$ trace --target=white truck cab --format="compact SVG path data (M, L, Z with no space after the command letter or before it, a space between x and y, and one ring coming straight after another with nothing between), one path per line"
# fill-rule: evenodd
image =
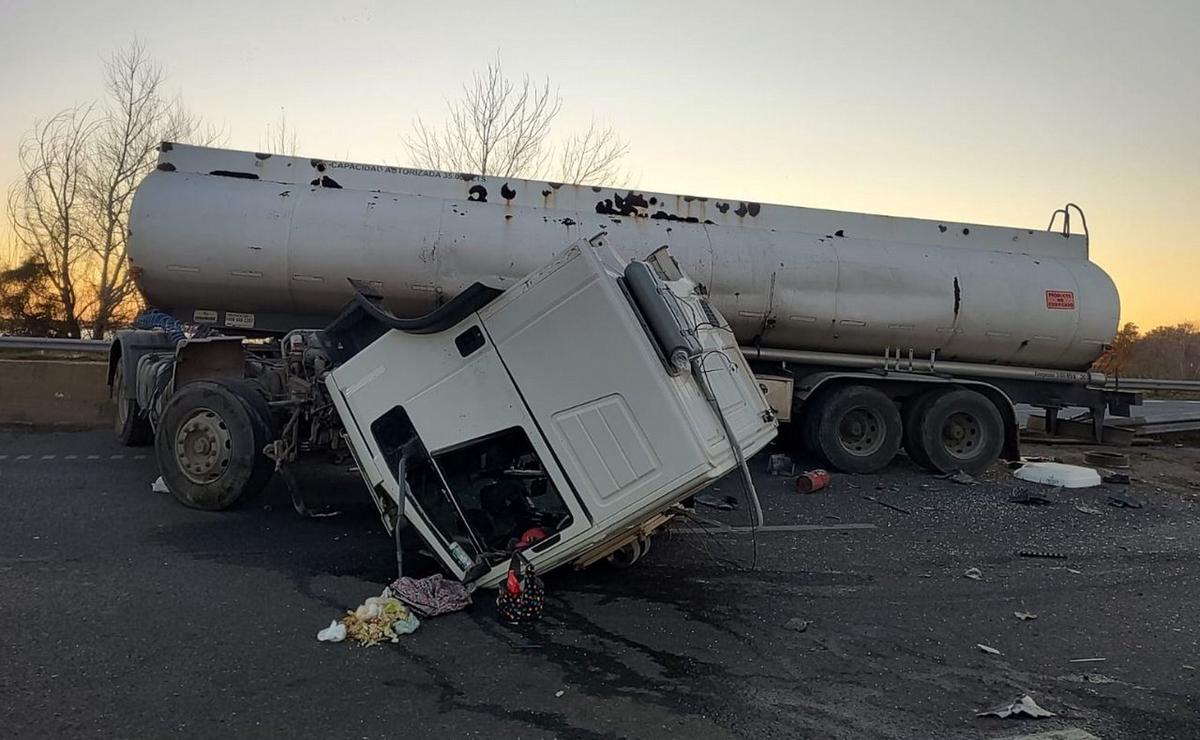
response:
M503 292L477 285L422 319L396 319L366 293L326 333L326 346L339 362L325 379L360 470L389 530L404 517L453 576L481 587L495 586L504 577L514 548L520 547L539 571L589 562L621 540L643 535L665 510L730 472L774 438L778 425L726 322L662 249L645 262L624 263L600 236L571 246L550 263Z

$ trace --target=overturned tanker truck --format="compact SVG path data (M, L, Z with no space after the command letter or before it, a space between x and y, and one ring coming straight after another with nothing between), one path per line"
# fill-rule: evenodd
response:
M220 509L306 455L356 451L346 441L370 430L346 424L334 379L346 357L320 332L353 300L398 318L435 314L484 288L506 291L583 239L602 233L625 260L642 260L664 247L703 300L681 303L684 332L721 331L749 364L776 421L791 423L789 439L843 472L868 472L884 468L903 447L912 460L932 470L977 472L1001 456L1019 455L1015 404L1090 407L1098 429L1106 414L1127 415L1136 395L1105 390L1103 376L1087 369L1114 338L1119 316L1119 298L1111 278L1088 259L1088 235L1070 230L1070 209L1060 209L1062 229L1038 230L895 217L264 154L163 143L157 168L142 183L133 202L128 250L132 272L154 313L142 319L144 328L120 332L112 345L109 378L117 406L116 433L128 445L155 440L160 464L194 492L191 505ZM188 429L218 429L205 443L229 443L218 406L234 410L249 405L251 444L234 445L236 454L189 444ZM559 352L578 351L603 359L586 332L546 338ZM240 471L232 488L216 476L221 468ZM389 359L402 374L407 358L399 352ZM203 381L207 396L188 390Z

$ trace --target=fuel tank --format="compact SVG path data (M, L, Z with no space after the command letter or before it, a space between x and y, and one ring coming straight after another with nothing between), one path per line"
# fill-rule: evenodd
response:
M703 284L743 345L880 355L888 348L947 360L1074 369L1087 367L1114 337L1119 319L1119 298L1111 278L1088 259L1087 235L805 208L740 201L273 155L163 143L157 168L141 183L132 206L128 255L147 302L186 321L246 330L273 331L325 325L353 295L347 278L371 282L397 314L419 315L433 309L476 281L505 289L579 239L603 232L626 259L642 259L665 244L687 273Z

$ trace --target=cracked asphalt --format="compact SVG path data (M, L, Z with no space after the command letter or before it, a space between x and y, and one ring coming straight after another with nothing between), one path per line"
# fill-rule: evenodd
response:
M549 575L545 621L518 629L498 622L490 593L477 593L471 610L426 621L402 642L370 648L316 642L314 633L392 580L393 546L354 479L314 483L343 513L333 518L301 519L279 486L222 514L192 511L149 489L157 474L151 451L119 448L105 432L43 433L0 431L0 736L345 737L693 738L988 738L1076 726L1104 738L1192 738L1200 731L1200 627L1200 449L1167 447L1133 449L1137 510L1107 506L1108 487L1083 491L1044 491L1054 504L1034 507L1010 502L1016 482L1000 466L972 487L932 478L902 461L884 475L837 476L824 492L794 494L789 479L768 477L763 456L753 461L769 528L756 534L713 524L745 525L745 511L706 511L657 538L647 559L624 571L607 566ZM1026 693L1058 717L1040 720L977 718L976 712ZM1035 448L1074 461L1083 449ZM726 479L715 494L741 496L738 482ZM1037 620L1019 621L1014 611L1037 613ZM971 567L981 570L980 581L962 576Z

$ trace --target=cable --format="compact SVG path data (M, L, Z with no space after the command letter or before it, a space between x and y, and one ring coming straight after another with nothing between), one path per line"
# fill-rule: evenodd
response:
M757 544L757 528L763 525L764 521L761 505L741 446L733 432L707 377L707 372L704 368L704 359L711 353L721 354L728 361L728 357L720 350L709 350L697 354L692 359L693 374L703 393L720 422L741 471L743 487L751 504L750 511L751 518L750 522L753 550L751 570L756 570L758 553Z

